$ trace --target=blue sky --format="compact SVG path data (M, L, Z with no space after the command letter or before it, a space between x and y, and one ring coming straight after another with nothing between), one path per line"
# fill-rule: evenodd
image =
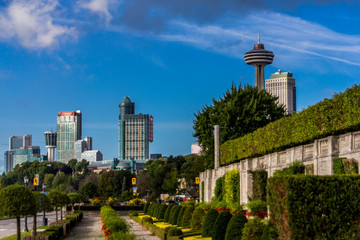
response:
M9 135L33 134L33 145L39 145L45 153L43 132L56 127L56 113L62 111L73 111L79 109L83 111L83 137L92 136L94 148L103 152L105 160L118 156L118 105L125 96L129 96L135 103L137 113L148 113L154 116L154 143L150 144L150 153L161 153L165 155L190 154L190 144L196 141L192 136L192 123L194 115L203 105L211 103L213 97L218 98L233 82L237 84L254 84L254 68L244 63L243 54L252 48L259 31L266 48L275 53L274 63L264 69L266 78L279 69L292 72L296 80L298 110L304 108L358 83L360 60L359 4L354 1L290 1L189 0L185 1L161 0L78 0L74 1L38 0L4 0L0 4L0 160L7 148Z

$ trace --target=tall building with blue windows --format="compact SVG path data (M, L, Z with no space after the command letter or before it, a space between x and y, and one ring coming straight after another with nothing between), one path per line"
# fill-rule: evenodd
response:
M153 142L153 117L148 114L135 114L135 103L131 102L130 97L125 97L119 105L120 110L119 119L119 160L145 160L149 159L149 142Z
M76 141L82 139L82 114L80 110L74 111L68 112L59 112L57 116L57 138L56 155L57 161L65 163L72 159L75 159L75 149L74 145Z

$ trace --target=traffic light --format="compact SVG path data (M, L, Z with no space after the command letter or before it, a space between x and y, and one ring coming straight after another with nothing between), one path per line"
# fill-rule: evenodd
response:
M136 178L132 178L132 185L136 185Z
M34 186L38 186L39 184L38 178L34 178L33 183Z
M198 184L199 184L200 180L199 181L199 177L196 177L195 179L195 183Z

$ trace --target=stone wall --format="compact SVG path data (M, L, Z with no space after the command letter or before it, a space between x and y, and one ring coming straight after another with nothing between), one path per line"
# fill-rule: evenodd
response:
M248 203L248 197L252 195L252 178L250 171L258 169L262 166L266 170L268 171L268 176L271 177L275 171L283 169L295 161L301 161L305 166L313 164L314 175L333 175L333 158L341 157L352 158L360 161L360 131L358 131L336 136L331 136L321 139L316 140L312 143L287 149L283 151L270 154L261 157L241 160L240 162L225 166L221 166L217 168L200 173L200 182L204 181L204 201L209 203L214 196L214 191L216 180L224 175L228 170L237 169L240 171L240 203ZM200 188L200 193L202 192Z

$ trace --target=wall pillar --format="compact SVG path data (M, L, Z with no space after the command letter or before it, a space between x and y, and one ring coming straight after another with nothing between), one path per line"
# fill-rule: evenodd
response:
M221 145L220 136L220 125L215 125L214 128L214 161L214 168L217 169L221 166L220 153L220 143Z

